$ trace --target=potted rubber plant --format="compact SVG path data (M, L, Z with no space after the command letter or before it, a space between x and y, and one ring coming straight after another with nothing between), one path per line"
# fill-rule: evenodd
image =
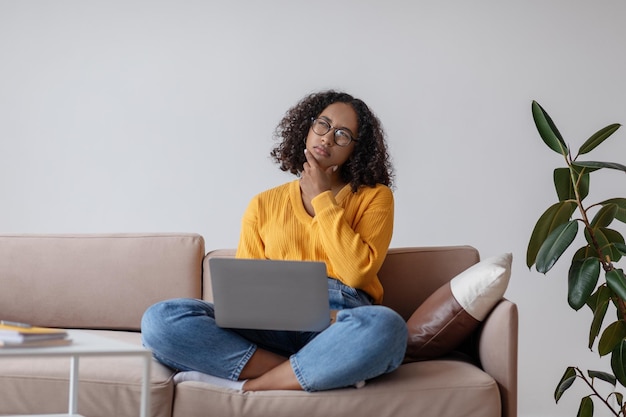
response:
M533 100L531 108L533 119L540 136L547 147L561 156L565 165L554 169L553 179L557 200L539 218L532 232L527 249L527 266L545 274L554 266L568 248L578 239L582 245L574 252L568 272L568 286L567 301L570 307L577 311L586 306L591 310L588 347L609 361L611 372L590 370L584 371L575 365L567 367L554 392L554 400L558 403L565 391L578 381L586 385L589 393L581 399L577 416L590 417L594 415L594 401L609 408L613 415L626 417L624 396L619 390L626 387L626 277L623 270L616 265L626 254L626 244L623 236L617 228L626 225L626 197L617 197L594 203L588 201L592 172L604 169L614 170L618 176L626 173L626 166L619 163L581 160L582 155L586 155L603 143L619 129L620 124L611 124L599 130L583 143L575 155L563 138L552 119L540 104ZM608 390L598 388L599 384L607 384ZM625 186L612 187L623 191ZM626 182L626 176L617 179Z

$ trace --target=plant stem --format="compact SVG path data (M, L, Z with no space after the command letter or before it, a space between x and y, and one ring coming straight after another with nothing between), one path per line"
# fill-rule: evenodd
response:
M582 203L582 199L580 195L579 186L585 171L583 168L576 178L575 176L576 172L572 165L571 159L571 155L565 158L570 171L570 175L575 195L576 203L580 212L585 228L589 234L593 248L596 252L599 260L605 272L608 272L614 268L610 260L606 260L597 241L593 228L592 228L588 217L587 212Z
M607 408L611 411L611 413L617 417L621 414L623 415L623 409L618 412L615 410L613 408L606 399L603 398L595 388L593 384L585 377L583 373L580 369L576 367L577 376L583 380L589 387L593 393L592 395L596 397L605 404Z
M618 297L616 301L617 301L617 303L620 315L622 320L626 320L626 305L625 301Z
M591 243L598 257L600 263L605 273L609 272L614 269L611 259L603 254L587 215L587 210L583 205L579 190L580 182L584 174L584 169L578 174L574 169L571 162L571 154L565 158L568 165L575 195L575 200L581 215L584 226L590 237ZM626 302L618 296L615 300L621 319L626 321Z

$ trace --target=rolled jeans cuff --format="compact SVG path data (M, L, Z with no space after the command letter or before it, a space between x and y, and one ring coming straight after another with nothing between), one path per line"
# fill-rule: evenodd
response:
M232 375L230 377L231 380L235 381L239 380L240 375L243 369L247 364L250 359L257 350L257 345L251 344L249 348L245 353L236 367L233 371Z
M296 358L295 355L292 355L289 360L293 371L297 379L303 390L307 392L311 392L314 391L307 382L304 376Z

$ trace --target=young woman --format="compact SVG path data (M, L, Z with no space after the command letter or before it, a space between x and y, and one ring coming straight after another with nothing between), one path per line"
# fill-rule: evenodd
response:
M360 386L366 380L394 370L402 363L407 341L407 329L404 320L397 313L381 305L384 290L376 275L385 257L392 236L393 220L392 170L382 128L378 119L362 101L342 92L326 91L309 95L288 111L276 129L276 136L280 141L270 154L282 170L291 172L300 178L259 194L252 199L243 217L237 257L246 258L323 261L327 266L330 307L335 313L332 324L322 332L264 331L219 328L215 323L212 304L201 300L179 299L158 303L147 310L142 321L143 342L160 362L179 371L178 379L194 378L248 391L279 389L317 391L350 386Z

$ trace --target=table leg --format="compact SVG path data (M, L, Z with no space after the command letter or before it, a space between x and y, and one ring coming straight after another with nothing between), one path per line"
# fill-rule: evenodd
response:
M68 413L71 415L77 414L78 394L78 382L79 360L79 356L75 355L72 355L71 360L70 378L69 385L69 408Z

